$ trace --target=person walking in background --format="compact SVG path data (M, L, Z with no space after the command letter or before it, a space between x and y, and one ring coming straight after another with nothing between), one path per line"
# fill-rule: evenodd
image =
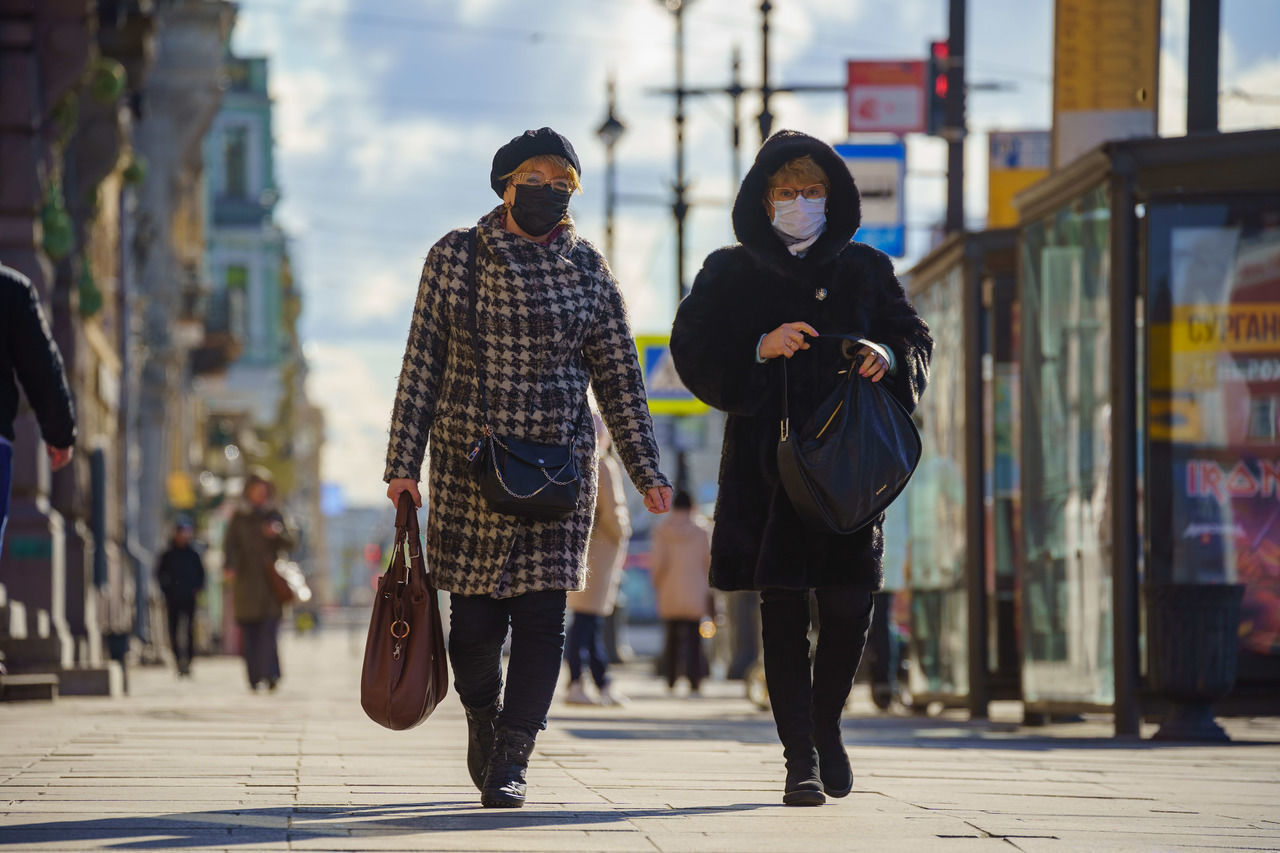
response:
M242 503L229 522L224 540L225 572L232 584L235 618L239 626L249 685L254 691L264 684L269 690L275 690L281 677L278 649L278 630L284 607L276 594L268 572L275 572L275 561L295 545L274 502L274 489L268 473L259 471L251 474L246 482Z
M713 615L708 575L711 552L711 531L708 524L694 509L690 493L682 490L675 494L672 514L656 526L652 534L651 553L651 575L656 594L658 614L666 629L664 670L669 687L674 689L681 670L687 676L692 696L699 694L701 681L706 672L700 628L704 616Z
M883 532L878 520L849 535L813 531L804 525L781 485L776 458L783 393L789 393L790 422L804 424L846 371L856 370L863 381L881 382L910 412L926 385L933 342L926 325L913 308L884 253L852 239L860 224L860 195L847 165L828 144L800 132L782 131L766 140L741 186L731 217L740 243L709 255L674 320L670 349L678 375L698 398L727 413L710 571L712 585L722 590L760 589L764 672L786 764L783 803L814 806L852 791L852 770L842 742L841 718L871 623L872 594L882 583ZM861 337L853 363L842 355L841 341L809 340L820 333ZM816 592L821 627L810 666L810 591Z
M596 507L587 552L587 577L585 590L568 592L567 605L573 616L567 639L566 652L570 676L567 702L571 704L598 704L586 691L581 679L584 661L588 664L599 698L598 705L619 706L626 700L611 687L603 634L605 619L613 610L631 531L621 468L611 452L611 442L603 421L596 415L594 421L598 451Z
M661 471L641 370L620 290L603 256L577 234L567 206L580 185L580 160L568 140L546 127L525 132L497 150L488 181L502 201L472 228L453 230L430 248L421 276L392 416L384 479L393 506L405 491L421 506L418 482L429 442L430 454L426 548L435 586L450 593L449 653L456 686L469 726L467 766L485 807L517 808L525 803L527 768L538 732L544 729L562 665L567 592L585 588L585 558L596 498L595 443L585 399L590 386L627 472L651 513L667 512L672 488ZM576 510L564 519L539 522L493 511L483 497L467 454L487 426L496 435L573 448L582 485ZM503 690L502 649L509 630L511 651Z
M52 338L37 294L29 279L12 269L0 264L0 551L2 555L12 481L13 461L14 421L18 410L20 385L36 415L52 469L57 472L71 461L76 434L75 408L60 352Z
M192 541L193 528L189 521L181 520L176 523L170 544L158 560L157 581L166 603L170 641L179 676L189 676L195 651L194 628L197 595L204 589L206 577L204 564Z

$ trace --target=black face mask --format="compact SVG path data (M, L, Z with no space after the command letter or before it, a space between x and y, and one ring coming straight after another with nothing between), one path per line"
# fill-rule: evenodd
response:
M514 201L510 209L516 224L530 236L539 237L552 231L566 216L571 196L571 192L557 192L549 183L539 187L517 186Z

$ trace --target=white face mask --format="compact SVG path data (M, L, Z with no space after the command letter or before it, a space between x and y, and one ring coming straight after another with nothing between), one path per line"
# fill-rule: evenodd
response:
M785 242L810 240L821 233L825 226L826 218L825 210L827 199L807 199L801 196L793 200L773 202L774 212L772 223L775 229L786 238Z

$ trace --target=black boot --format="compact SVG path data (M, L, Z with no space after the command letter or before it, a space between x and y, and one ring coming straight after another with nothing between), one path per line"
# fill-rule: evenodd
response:
M467 765L471 779L478 790L482 790L486 766L493 749L496 718L501 707L496 700L490 706L483 708L474 708L464 705L468 728L468 740Z
M819 756L821 780L827 795L838 798L847 796L853 788L853 776L848 756L842 741L841 716L851 690L864 646L871 617L870 595L864 591L836 588L824 588L818 592L820 619L819 640L814 658L812 696L813 737Z
M769 591L762 595L763 658L771 706L779 736L783 745L786 770L783 804L797 806L816 806L826 802L819 772L819 759L812 735L810 668L808 654L809 607L807 593L788 591L780 594Z
M534 743L534 737L508 728L499 727L495 734L493 749L483 782L481 802L486 808L518 808L524 805L526 794L526 771Z

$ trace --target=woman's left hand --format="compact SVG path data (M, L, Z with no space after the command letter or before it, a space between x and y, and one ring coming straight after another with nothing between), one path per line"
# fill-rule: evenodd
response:
M874 382L879 382L887 373L889 369L889 364L883 357L867 346L863 345L857 351L856 358L859 364L858 371L859 375Z
M668 486L659 486L648 489L644 497L644 503L649 512L655 514L662 514L669 511L672 501L672 488Z

